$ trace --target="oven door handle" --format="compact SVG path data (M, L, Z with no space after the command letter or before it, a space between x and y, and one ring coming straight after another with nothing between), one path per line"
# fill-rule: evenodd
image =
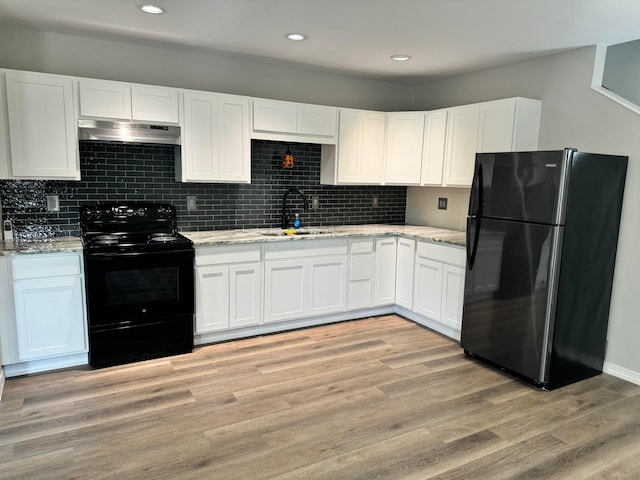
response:
M162 256L169 258L184 257L189 256L194 257L194 249L185 249L183 250L176 250L152 252L110 252L106 253L104 252L86 253L86 257L88 260L111 261L126 258L132 258Z

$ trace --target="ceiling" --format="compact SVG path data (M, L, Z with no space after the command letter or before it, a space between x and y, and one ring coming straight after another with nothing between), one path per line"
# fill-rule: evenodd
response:
M636 0L237 0L148 0L167 10L163 15L144 14L137 8L144 0L0 0L0 24L9 24L45 31L67 33L138 42L156 42L177 47L231 53L278 64L299 64L341 73L410 83L456 75L597 43L611 44L640 38L640 1ZM304 42L292 42L284 37L288 32L301 32L309 37ZM403 63L389 60L392 54L409 54L412 59Z

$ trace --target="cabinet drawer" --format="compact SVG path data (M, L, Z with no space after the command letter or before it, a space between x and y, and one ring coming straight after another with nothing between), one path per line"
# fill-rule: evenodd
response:
M368 238L366 239L357 239L351 240L350 245L350 254L368 253L372 253L374 250L374 238Z
M348 241L345 239L324 239L320 240L307 241L303 240L271 243L265 244L265 260L300 258L315 256L338 255L343 255L347 254L348 246Z
M206 247L197 247L195 251L195 266L223 264L246 262L259 262L261 258L261 254L260 247L252 246L210 246Z
M11 262L12 280L19 280L37 278L66 276L73 275L80 275L82 272L81 255L62 255L44 254L42 255L27 255L13 258Z
M349 280L354 281L371 280L373 277L373 254L360 254L358 255L354 255L350 257L350 267Z
M464 248L437 244L429 242L419 242L417 248L417 254L419 257L431 259L444 263L462 267L466 267L466 253Z

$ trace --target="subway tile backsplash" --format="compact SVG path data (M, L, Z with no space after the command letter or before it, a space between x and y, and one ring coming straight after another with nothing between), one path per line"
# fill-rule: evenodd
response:
M405 221L406 187L372 186L336 186L320 185L320 145L252 140L252 171L251 184L180 183L175 179L175 146L84 141L80 142L81 181L52 181L0 180L0 195L4 219L13 220L16 240L30 240L79 234L79 207L90 203L121 201L144 201L173 203L177 208L179 229L184 231L247 228L271 228L280 226L283 193L290 187L300 188L308 197L310 203L313 195L319 198L319 208L303 211L301 198L290 194L288 202L292 213L298 212L303 226L343 225L376 223L401 224ZM46 195L59 195L60 212L47 212ZM294 156L294 168L282 169L282 156L288 148ZM196 196L196 210L187 210L187 195ZM373 196L378 196L378 207L372 207Z

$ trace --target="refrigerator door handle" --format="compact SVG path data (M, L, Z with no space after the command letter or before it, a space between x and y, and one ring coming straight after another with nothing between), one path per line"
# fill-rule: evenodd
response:
M475 261L481 224L480 218L479 218L482 212L482 206L483 196L482 192L483 180L482 163L478 163L472 184L470 199L469 214L467 221L466 238L467 261L469 270L472 269ZM473 243L470 242L470 230L473 223L474 227ZM475 208L474 201L477 193L478 204L476 213L474 212Z

